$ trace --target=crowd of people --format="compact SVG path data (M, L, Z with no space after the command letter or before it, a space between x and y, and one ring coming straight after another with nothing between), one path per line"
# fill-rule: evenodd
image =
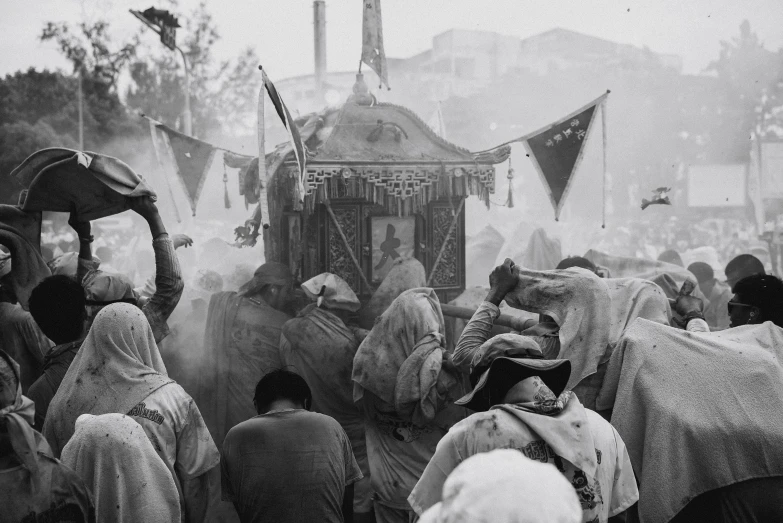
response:
M507 259L488 274L489 285L460 329L451 329L436 291L427 287L422 265L414 259L399 259L369 304L364 305L346 282L330 272L296 283L289 267L270 261L255 268L226 262L231 246L218 240L207 243L198 259L180 255L194 246L189 236L168 234L153 200L146 196L127 199L129 208L148 225L153 261L135 264L105 240L101 246L90 223L71 216L72 239L45 250L14 219L0 220L0 378L0 491L5 492L0 521L203 522L552 522L783 521L783 459L778 444L783 436L783 353L783 283L753 254L740 252L724 267L725 279L705 260L685 264L677 252L667 251L637 267L625 253L565 258L553 266L534 270ZM499 325L507 306L537 314L517 330ZM133 265L138 269L132 276L111 269ZM22 211L7 208L0 216L21 216Z

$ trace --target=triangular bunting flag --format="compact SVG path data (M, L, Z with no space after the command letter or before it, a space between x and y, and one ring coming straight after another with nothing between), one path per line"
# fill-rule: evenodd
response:
M193 215L195 217L197 204L210 166L216 150L213 146L207 143L180 133L162 124L158 124L157 128L161 130L166 138L174 157L178 178L182 184L189 201Z
M384 49L382 23L381 6L381 0L364 0L362 52L361 60L376 72L382 83L389 87L388 80L387 63Z
M278 115L286 128L288 132L290 141L295 155L299 171L299 197L304 198L305 189L304 186L304 176L306 165L306 160L305 147L300 135L299 131L289 111L276 89L274 85L262 69L262 73L265 87ZM262 109L262 105L258 112L263 116ZM263 100L259 100L259 104L264 104Z
M524 144L548 192L555 211L555 217L558 219L566 197L584 150L584 145L588 138L597 107L606 99L607 93L587 105L545 128L520 139Z

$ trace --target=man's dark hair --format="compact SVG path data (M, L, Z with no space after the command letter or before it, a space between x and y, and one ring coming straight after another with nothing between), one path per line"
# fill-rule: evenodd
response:
M55 275L45 279L34 288L29 299L29 309L31 314L43 333L57 344L65 343L77 340L81 337L86 314L85 305L86 305L84 291L81 285L73 278L63 275Z
M738 295L744 304L758 307L761 315L760 322L769 321L780 327L783 327L783 281L773 275L759 274L755 274L744 278L735 284L734 291L736 295Z
M758 274L764 275L765 271L763 263L757 258L750 254L741 254L730 261L726 266L725 273L728 277L730 273L738 273L739 279Z
M283 369L278 369L264 375L256 386L254 398L258 412L263 414L274 401L281 399L287 399L307 407L312 403L312 393L307 383L301 376L294 372Z
M704 262L694 262L686 268L696 277L698 283L706 282L714 279L714 271L710 265Z
M683 261L680 256L676 251L670 249L663 252L658 256L657 260L660 261L677 265L684 267Z
M583 257L577 256L572 256L564 259L559 262L556 269L560 270L569 268L574 267L578 267L586 269L596 273L596 266L589 260Z

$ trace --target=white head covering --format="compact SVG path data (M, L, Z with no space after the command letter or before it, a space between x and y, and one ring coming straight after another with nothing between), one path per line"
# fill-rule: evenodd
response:
M44 425L43 432L57 456L73 434L76 417L82 414L126 413L158 388L174 381L168 377L150 326L144 314L136 306L124 303L116 303L104 307L97 315L84 342L72 363L50 405Z
M338 276L327 272L318 275L303 283L301 287L308 297L317 301L317 306L329 309L340 309L355 312L360 309L361 303L346 281Z
M499 449L472 456L459 465L449 476L444 484L442 502L435 505L422 515L419 523L455 523L469 521L473 523L581 523L583 514L575 490L562 474L552 465L531 460L514 449Z
M77 418L74 435L62 451L62 462L76 472L85 482L94 496L97 521L167 523L181 521L180 501L178 492L173 476L153 447L142 427L132 418L122 414L106 414L98 416L83 414Z

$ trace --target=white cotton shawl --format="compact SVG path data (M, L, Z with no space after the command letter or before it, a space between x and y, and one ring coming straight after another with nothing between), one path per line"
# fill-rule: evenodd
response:
M514 449L498 449L468 457L450 474L443 487L443 501L433 506L421 516L420 522L435 523L459 523L463 522L484 523L578 523L582 521L583 513L575 491L568 481L554 466L533 461Z
M76 419L82 414L126 413L157 389L174 381L169 378L149 324L145 316L139 308L125 303L116 303L105 307L98 314L85 340L71 365L50 405L42 431L57 457L73 434Z
M84 414L78 417L74 434L62 452L62 462L77 473L85 482L93 495L97 521L124 523L176 523L182 520L178 491L171 473L153 447L142 427L130 417L120 414L105 414L98 416Z

